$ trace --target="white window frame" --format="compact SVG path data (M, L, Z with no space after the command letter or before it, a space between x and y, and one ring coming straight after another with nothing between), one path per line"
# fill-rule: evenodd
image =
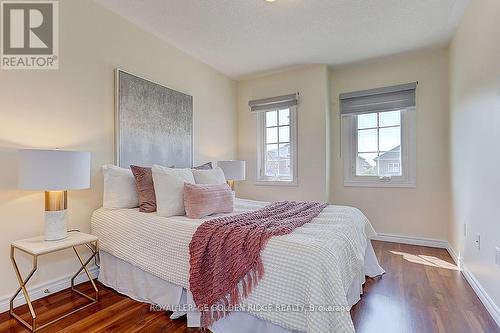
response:
M360 176L356 174L357 142L357 115L347 115L342 117L342 152L344 164L344 186L349 187L403 187L416 188L416 111L415 107L410 107L401 110L401 176ZM378 111L373 113L382 112Z
M297 174L298 176L297 167L297 106L289 106L290 146L290 157L291 179L283 179L271 177L265 174L266 144L266 112L278 111L287 108L280 108L263 111L257 114L257 175L255 184L260 185L297 186Z

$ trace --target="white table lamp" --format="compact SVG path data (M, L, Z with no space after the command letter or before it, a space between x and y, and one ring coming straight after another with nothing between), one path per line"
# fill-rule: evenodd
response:
M240 181L246 179L246 161L232 160L227 161L218 161L216 165L223 170L225 177L232 189L234 189L234 181Z
M90 187L90 153L73 151L53 150L24 149L19 151L18 187L24 190L41 190L45 191L45 240L57 240L67 238L67 190L71 190L86 189Z

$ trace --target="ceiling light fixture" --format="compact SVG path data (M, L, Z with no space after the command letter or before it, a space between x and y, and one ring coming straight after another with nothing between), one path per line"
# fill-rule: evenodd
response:
M264 0L267 2L271 3L277 1L275 0Z

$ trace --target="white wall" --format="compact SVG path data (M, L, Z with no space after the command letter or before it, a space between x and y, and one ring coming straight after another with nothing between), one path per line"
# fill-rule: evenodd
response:
M451 157L453 200L452 221L450 225L450 241L452 246L462 259L467 269L472 272L493 301L500 307L500 268L495 265L495 247L500 247L500 175L499 171L500 159L500 43L499 39L500 29L500 0L474 0L468 8L458 28L450 48L451 80ZM474 238L478 232L481 236L481 250L475 249ZM463 223L467 223L468 235L464 238Z
M247 181L238 183L236 188L238 197L262 200L313 200L324 201L328 200L328 189L327 180L328 160L327 156L328 142L328 117L329 109L328 86L328 69L326 65L312 65L301 68L237 82L238 139L238 158L247 161ZM288 94L298 92L300 96L297 118L298 130L298 186L271 186L255 185L257 170L257 116L251 113L248 106L248 101L251 100Z
M450 215L449 148L448 140L449 134L449 70L448 53L445 48L390 57L329 70L323 65L315 65L237 82L238 138L238 158L247 161L247 181L237 183L237 193L240 197L263 200L295 199L300 200L327 200L332 203L350 205L360 208L368 216L378 232L405 236L422 237L444 240L448 239L448 226ZM419 81L417 92L417 188L359 188L343 186L343 163L340 154L339 93L412 82ZM299 186L291 187L254 185L256 174L257 138L256 117L247 109L249 100L290 93L299 90L301 98L298 114L298 173ZM330 105L324 105L326 98L331 98Z
M114 116L114 68L119 67L159 82L177 90L193 95L194 99L195 147L195 162L202 163L211 160L236 158L236 140L235 83L221 74L138 28L124 19L91 1L60 1L60 69L49 71L0 71L0 163L1 167L0 182L0 299L14 292L17 282L9 259L9 245L12 240L43 234L43 192L24 192L16 189L17 166L16 151L22 147L59 148L92 151L92 189L69 192L70 227L89 232L91 212L102 204L102 181L99 170L101 165L113 162ZM41 257L39 270L33 280L34 285L72 272L77 266L73 253L67 251L63 253Z
M334 69L331 73L332 118L331 157L332 161L331 202L360 208L368 217L378 232L405 236L422 237L447 240L449 212L448 113L448 54L446 49L438 49L385 58ZM417 93L417 188L377 188L343 187L343 165L340 148L341 144L339 110L339 94L347 92L419 81Z

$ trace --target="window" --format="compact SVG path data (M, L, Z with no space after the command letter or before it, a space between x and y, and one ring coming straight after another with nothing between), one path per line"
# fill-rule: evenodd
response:
M361 114L356 116L356 139L357 143L356 148L356 176L401 176L399 170L395 171L395 165L398 164L398 170L401 162L401 111L396 111Z
M257 170L256 185L297 185L297 127L296 123L297 115L297 107L299 99L299 93L291 94L254 100L249 101L250 111L257 115Z
M279 184L288 185L296 184L296 107L294 106L269 111L259 112L258 117L258 172L257 183L279 185Z
M416 187L416 162L415 117L416 111L414 99L415 89L409 89L412 85L403 85L353 93L341 94L342 130L342 157L344 161L344 186L396 187Z

